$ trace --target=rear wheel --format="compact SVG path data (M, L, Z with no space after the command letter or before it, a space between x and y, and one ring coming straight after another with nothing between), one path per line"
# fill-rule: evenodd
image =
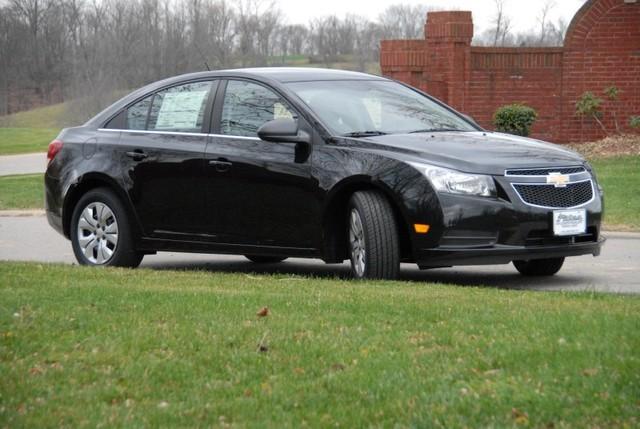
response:
M284 261L288 257L272 256L249 255L245 255L246 258L252 262L260 264L277 263Z
M563 265L565 258L561 256L561 258L540 259L527 261L512 261L515 267L523 276L552 276L559 272Z
M350 199L348 214L348 241L352 275L358 279L393 279L398 278L400 261L399 239L396 221L393 210L388 200L380 193L376 191L361 191L355 193Z
M80 198L74 210L71 223L70 234L74 253L79 263L83 265L104 266L137 267L143 258L143 254L135 250L130 223L123 205L115 194L107 188L98 188L88 192Z

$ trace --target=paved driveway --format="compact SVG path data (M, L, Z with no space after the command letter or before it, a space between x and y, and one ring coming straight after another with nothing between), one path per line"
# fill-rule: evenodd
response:
M608 240L600 257L585 256L567 259L563 270L556 277L539 279L521 277L511 265L480 267L465 267L420 271L412 264L403 264L401 278L408 281L452 283L464 286L483 286L512 289L558 290L575 291L580 290L640 294L640 234L629 234L613 233L608 235ZM32 216L0 216L0 260L12 260L75 263L70 243L48 226L44 215ZM318 276L348 276L348 264L328 265L316 260L290 259L281 264L265 265L256 265L239 256L188 254L162 252L157 255L145 257L142 266L157 269L195 269L216 272L245 272L299 274Z
M46 153L37 153L33 154L26 154L14 155L0 156L0 176L8 175L44 173L46 169L47 159Z

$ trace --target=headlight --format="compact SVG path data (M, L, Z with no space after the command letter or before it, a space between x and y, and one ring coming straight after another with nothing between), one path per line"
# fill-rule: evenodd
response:
M410 162L409 164L423 173L430 181L436 191L454 194L482 196L485 197L495 197L497 193L494 181L492 177L486 175L470 174L426 164Z

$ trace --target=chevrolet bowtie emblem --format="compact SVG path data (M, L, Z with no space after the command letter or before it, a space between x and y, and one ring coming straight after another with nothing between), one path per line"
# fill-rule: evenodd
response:
M553 184L556 188L565 187L566 187L568 182L569 182L569 177L568 175L564 175L560 173L550 173L547 177L546 181L548 185L549 184Z

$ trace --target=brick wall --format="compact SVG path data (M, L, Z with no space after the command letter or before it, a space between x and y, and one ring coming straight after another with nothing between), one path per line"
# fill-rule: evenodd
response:
M562 48L488 48L471 46L473 26L471 12L430 12L427 16L424 40L381 41L381 68L384 75L414 85L475 118L485 127L491 128L492 115L499 106L522 101L539 112L539 118L533 129L533 136L556 142L585 141L602 137L603 132L593 120L580 118L575 115L575 103L582 93L589 90L598 93L603 99L602 89L614 84L621 90L619 102L606 102L603 121L606 127L614 131L614 116L624 131L628 131L628 117L632 114L640 114L640 0L589 0L574 17Z

